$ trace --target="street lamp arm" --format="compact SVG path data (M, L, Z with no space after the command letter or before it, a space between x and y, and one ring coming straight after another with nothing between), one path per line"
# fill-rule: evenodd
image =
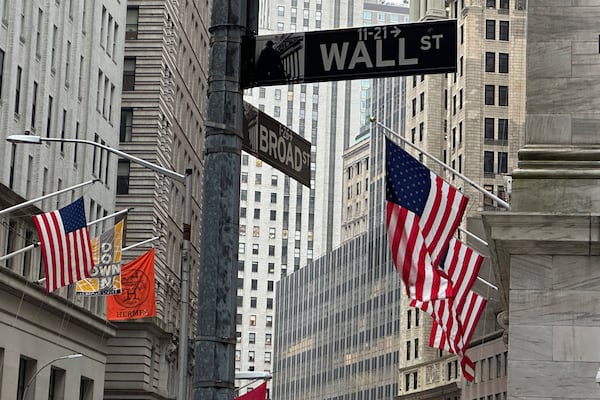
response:
M82 354L78 353L74 354L72 354L59 357L56 358L51 360L38 369L30 379L25 387L21 398L26 400L26 395L31 384L39 373L45 368L55 362L60 360L67 359L71 359L78 358L82 357Z
M66 142L87 144L106 150L119 156L144 166L150 169L165 175L178 181L183 183L185 180L185 175L176 172L132 155L106 145L92 141L83 139L63 138L44 138L39 136L25 135L9 135L6 140L15 143L36 143L38 144L42 142Z

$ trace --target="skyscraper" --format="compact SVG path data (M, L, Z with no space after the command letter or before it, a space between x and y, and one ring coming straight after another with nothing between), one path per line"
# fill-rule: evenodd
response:
M246 154L242 155L238 289L238 298L236 368L243 370L272 370L272 350L275 286L280 277L297 270L316 257L337 247L341 240L340 232L342 179L341 154L360 127L360 99L352 95L360 91L360 81L321 83L253 88L246 91L246 100L284 124L311 142L311 188L305 187L259 160ZM259 35L281 32L292 32L352 26L358 22L361 9L356 2L345 3L316 0L306 1L287 0L272 4L268 1L260 2Z
M422 21L444 18L456 19L458 27L457 60L457 72L452 74L415 76L407 80L405 138L504 200L509 201L510 173L516 165L516 152L522 145L524 138L525 104L525 29L526 13L523 1L513 0L452 0L448 1L411 2L411 20ZM427 347L429 336L431 319L428 315L421 329L403 332L407 342L418 338L422 347L421 357L402 358L401 371L401 399L434 398L442 392L455 396L460 396L461 381L460 368L456 359L450 355ZM506 389L505 346L502 340L502 327L496 321L499 303L489 300L472 342L484 343L483 347L469 350L476 367L475 389L468 392L488 396L501 396ZM464 192L469 198L466 229L482 236L480 212L495 210L498 205L459 177L424 158L424 163ZM487 298L494 297L494 290L478 281L473 288ZM479 275L487 280L493 280L489 262L485 262ZM403 298L403 313L413 313L417 311L408 307L408 298ZM473 246L475 242L460 234L460 238ZM411 150L416 157L418 152Z
M125 238L127 246L158 235L155 261L157 317L128 322L115 322L119 334L107 344L113 356L107 367L105 398L122 398L134 389L146 396L173 397L178 393L179 372L184 374L185 393L191 393L191 368L193 364L194 323L196 319L198 258L202 171L201 159L203 154L205 108L208 71L209 38L208 31L210 10L208 4L196 1L176 2L128 1L126 13L123 89L119 145L122 150L182 174L189 169L192 175L191 257L190 274L190 306L188 315L181 315L181 257L184 232L182 223L185 189L182 184L127 160L118 160L116 202L119 208L132 207L127 219ZM188 343L179 341L181 318L188 318ZM187 346L187 360L179 360L179 346ZM141 249L131 251L131 259L145 251Z

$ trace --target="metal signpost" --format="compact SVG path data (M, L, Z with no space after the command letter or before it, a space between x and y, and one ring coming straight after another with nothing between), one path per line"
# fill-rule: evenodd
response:
M456 33L456 20L441 20L416 23L376 26L260 36L248 39L245 48L248 56L253 58L246 63L247 69L242 78L242 86L248 87L295 83L376 78L391 76L436 73L455 72L457 48Z
M284 127L259 111L253 122L251 117L247 126L256 129L253 145L250 134L244 139L242 88L282 84L357 79L416 74L456 72L456 21L452 20L264 36L255 37L258 5L257 0L213 0L211 31L211 62L209 70L209 94L207 110L204 169L204 186L201 252L198 290L200 294L198 311L193 387L193 400L231 400L234 396L236 286L239 236L240 153L243 146L248 146L249 152L287 173L305 185L310 185L310 157L305 158L305 151L310 156L310 146Z
M311 172L310 167L311 143L282 124L278 121L246 102L244 102L244 136L242 140L242 149L295 179L302 184L310 188Z

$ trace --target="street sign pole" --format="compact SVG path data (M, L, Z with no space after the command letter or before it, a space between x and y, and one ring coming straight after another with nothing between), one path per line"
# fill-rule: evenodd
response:
M236 312L235 285L238 254L240 165L242 142L243 101L240 81L242 37L246 34L246 8L250 2L235 0L213 0L211 26L211 51L210 62L204 164L202 213L197 318L197 332L195 340L193 391L193 400L232 400L234 396L235 352L235 316Z

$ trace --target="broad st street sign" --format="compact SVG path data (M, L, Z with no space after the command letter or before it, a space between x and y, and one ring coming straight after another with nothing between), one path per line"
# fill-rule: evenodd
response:
M376 78L394 76L452 72L456 71L457 44L456 19L416 23L376 26L260 36L250 39L244 44L244 59L242 83L245 88L280 84Z
M242 142L242 149L295 179L302 184L310 188L311 172L310 167L311 145L308 141L265 113L244 101L244 136Z

